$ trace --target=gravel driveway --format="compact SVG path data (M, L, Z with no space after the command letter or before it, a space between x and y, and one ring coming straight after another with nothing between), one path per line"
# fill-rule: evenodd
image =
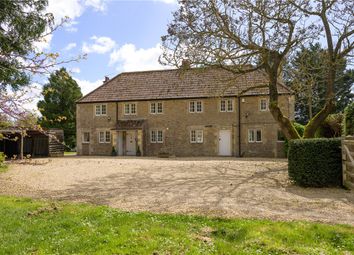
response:
M66 157L64 158L40 159L34 160L29 164L12 164L8 172L0 174L0 194L89 202L97 204L103 204L129 211L144 211L178 213L187 213L229 217L266 218L282 220L307 220L336 223L345 223L354 225L354 192L336 188L326 189L300 188L289 183L287 176L287 162L283 160L215 158L182 158L172 159L138 158L86 157Z

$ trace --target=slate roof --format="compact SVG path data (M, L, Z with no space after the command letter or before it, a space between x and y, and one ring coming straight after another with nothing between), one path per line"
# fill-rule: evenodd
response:
M266 74L262 71L256 71L236 76L228 71L222 69L212 68L203 69L195 68L184 71L175 69L169 70L146 71L134 72L125 72L118 75L106 82L95 90L78 100L78 103L121 101L156 100L161 99L196 98L227 96L234 96L240 93L243 95L267 95L269 90L266 86L268 81ZM288 94L293 92L284 85L279 82L277 91L281 94Z

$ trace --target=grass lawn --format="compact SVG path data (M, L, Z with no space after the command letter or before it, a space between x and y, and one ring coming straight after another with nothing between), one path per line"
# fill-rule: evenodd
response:
M76 156L77 154L77 152L70 152L72 151L69 152L65 151L64 154L64 156Z
M7 171L8 167L5 165L0 165L0 173L5 172Z
M128 254L347 254L354 254L354 227L342 225L330 225L302 222L276 222L265 220L220 219L194 216L172 215L160 215L148 213L127 213L106 207L81 204L55 203L46 202L20 198L0 196L0 254Z

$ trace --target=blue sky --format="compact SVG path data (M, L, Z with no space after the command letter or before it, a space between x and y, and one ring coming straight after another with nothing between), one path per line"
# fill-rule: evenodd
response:
M138 1L129 0L49 0L48 12L53 13L57 23L66 16L71 19L44 42L38 43L38 47L47 51L58 52L64 61L83 53L87 54L87 59L65 65L82 89L84 95L101 84L104 76L112 77L123 71L131 71L157 69L165 68L159 65L157 59L161 52L160 45L160 37L166 33L168 22L172 20L172 12L178 8L176 1L172 0L144 0ZM47 80L42 78L41 84Z

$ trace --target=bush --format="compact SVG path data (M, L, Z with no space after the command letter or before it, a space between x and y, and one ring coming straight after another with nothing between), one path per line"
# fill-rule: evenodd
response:
M344 111L343 126L343 133L345 136L350 135L354 135L354 102L353 102L346 107Z
M2 152L0 152L0 167L4 166L5 156L6 155Z
M337 138L331 139L321 138L319 139L305 139L291 140L289 144L288 159L288 171L290 179L294 181L297 185L314 187L337 186L342 185L342 175L341 152L341 141Z

